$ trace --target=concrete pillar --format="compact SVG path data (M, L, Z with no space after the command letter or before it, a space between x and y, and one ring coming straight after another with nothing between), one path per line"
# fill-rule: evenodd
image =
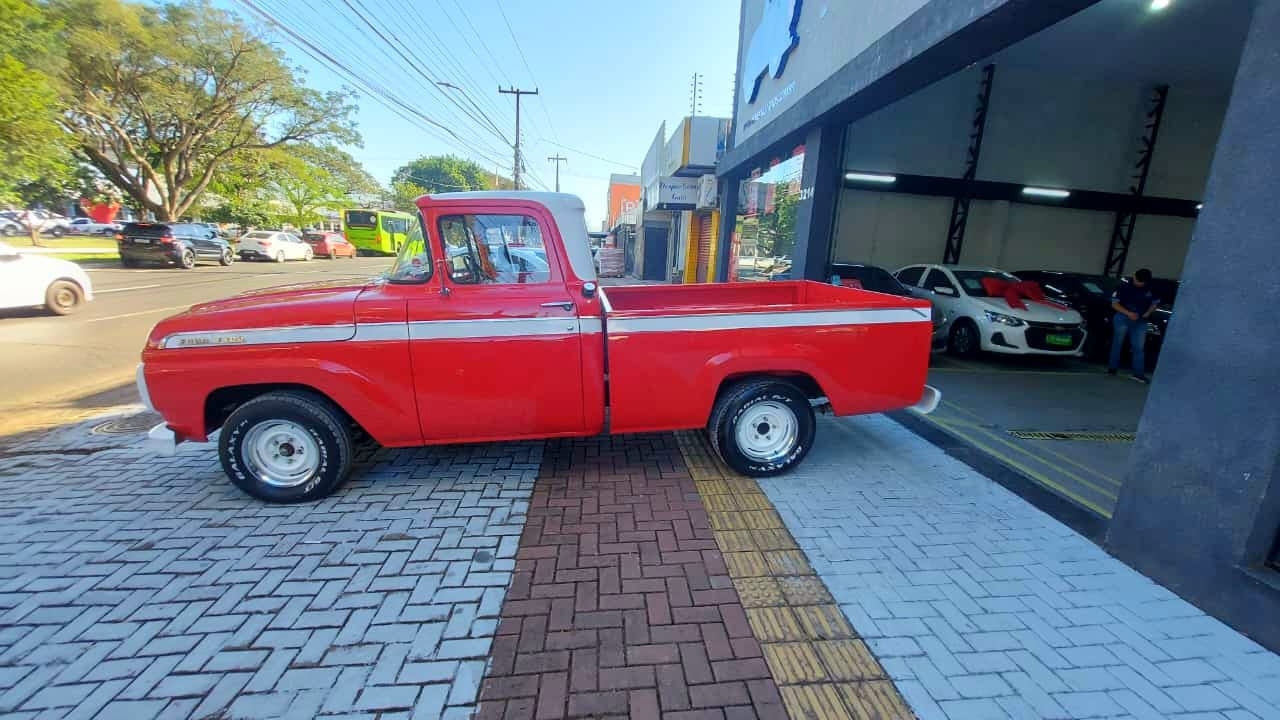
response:
M1280 572L1264 566L1280 535L1280 338L1276 333L1280 293L1280 247L1276 242L1275 190L1280 186L1280 72L1280 0L1258 0L1207 184L1204 205L1186 259L1181 290L1106 543L1110 551L1144 573L1276 651L1280 651Z
M826 280L831 246L836 218L836 208L841 191L843 168L843 148L846 126L816 126L806 134L804 161L801 180L802 197L797 207L796 240L791 272L791 279Z
M721 215L717 243L715 268L712 269L714 280L718 282L727 282L730 263L736 261L731 252L733 235L736 230L739 194L739 186L742 176L736 173L719 176L719 206Z

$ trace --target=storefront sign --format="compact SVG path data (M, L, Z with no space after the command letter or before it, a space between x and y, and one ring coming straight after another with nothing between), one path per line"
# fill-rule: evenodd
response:
M737 87L742 88L735 99L736 143L740 144L781 115L896 26L927 4L928 0L894 0L887 2L796 0L743 0L739 45Z
M661 177L658 183L658 191L657 206L669 208L675 206L694 207L698 199L700 178L672 177Z

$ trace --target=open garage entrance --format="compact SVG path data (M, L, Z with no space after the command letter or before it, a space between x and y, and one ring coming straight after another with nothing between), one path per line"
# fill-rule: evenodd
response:
M1151 270L1163 308L1153 317L1145 346L1147 372L1159 377L1158 352L1166 332L1176 333L1176 294L1250 21L1251 4L1136 0L1104 0L848 126L830 257L831 263L864 263L888 268L922 267L899 278L949 312L944 335L971 329L982 335L981 352L936 354L929 380L943 391L944 403L928 422L1015 470L1023 477L1105 521L1114 509L1149 386L1104 374L1110 343L1110 293L1139 267ZM1014 272L1041 285L1049 298L1075 308L1039 323L994 317L968 296L990 290L927 266L944 265Z

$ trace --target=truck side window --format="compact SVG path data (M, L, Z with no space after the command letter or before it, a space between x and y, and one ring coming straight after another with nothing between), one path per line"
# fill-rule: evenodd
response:
M438 223L449 268L449 279L456 284L522 284L551 282L551 272L540 227L536 219L525 215L470 214L443 216Z
M424 231L424 222L420 215L416 220L407 222L406 238L398 253L396 261L386 278L391 282L398 284L412 284L423 283L431 278L433 271L429 247L426 241Z

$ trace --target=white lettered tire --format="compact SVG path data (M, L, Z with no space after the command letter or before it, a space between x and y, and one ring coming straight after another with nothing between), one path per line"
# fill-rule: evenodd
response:
M316 394L298 391L279 391L265 394L248 401L235 410L223 426L219 440L219 456L225 472L235 485L251 496L270 503L297 503L317 500L330 494L344 482L350 473L354 452L350 426L343 414L328 400Z
M752 477L772 476L785 472L803 460L813 443L816 425L812 407L806 394L793 384L780 379L763 378L742 382L727 389L716 402L707 429L712 446L724 462L737 472Z

